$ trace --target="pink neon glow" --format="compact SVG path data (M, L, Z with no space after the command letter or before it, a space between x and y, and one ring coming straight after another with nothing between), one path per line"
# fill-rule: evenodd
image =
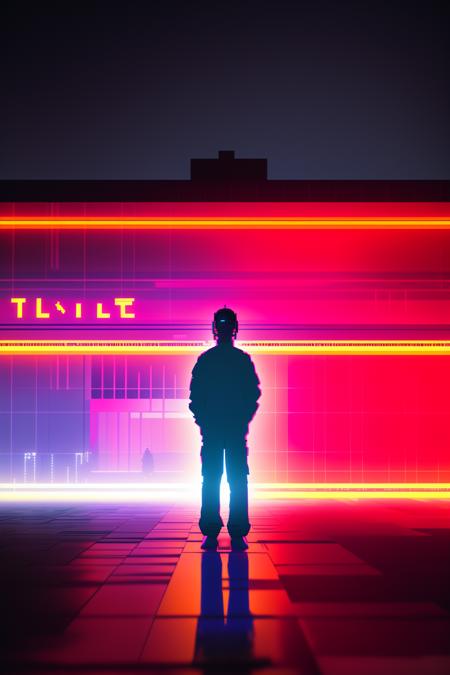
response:
M124 217L185 218L244 217L251 218L300 217L323 218L387 218L391 217L400 218L444 218L450 216L450 204L446 202L286 202L141 202L116 203L94 202L34 202L21 203L4 202L0 204L0 217L70 217L93 218Z
M210 322L213 312L225 303L238 311L241 339L448 339L450 256L450 230L344 230L256 230L102 231L2 231L0 237L4 274L0 295L2 308L12 296L46 297L62 303L83 302L89 310L99 301L112 304L115 297L135 297L136 320L111 320L107 328L101 321L84 318L76 328L73 319L59 311L43 331L42 320L30 317L22 323L2 310L2 335L10 339L81 338L211 339ZM450 481L450 433L448 424L450 363L449 356L253 356L262 383L263 397L249 435L251 479L260 482L441 482ZM139 471L142 450L151 446L159 481L196 473L200 438L196 427L186 414L189 379L195 356L180 356L28 357L0 360L0 376L6 384L5 417L3 444L17 452L43 447L70 452L87 446L97 457L99 471ZM222 217L450 217L450 204L331 204L55 204L2 205L0 216L60 216Z

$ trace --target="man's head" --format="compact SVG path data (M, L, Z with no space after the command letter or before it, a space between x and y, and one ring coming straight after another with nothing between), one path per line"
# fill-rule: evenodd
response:
M236 337L238 330L238 322L236 313L225 305L224 307L215 312L212 327L214 338L220 342L228 342Z

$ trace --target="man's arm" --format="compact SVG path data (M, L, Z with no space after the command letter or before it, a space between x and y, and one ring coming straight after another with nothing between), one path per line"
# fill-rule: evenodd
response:
M246 374L246 378L243 384L243 390L242 390L244 401L246 406L246 410L249 421L252 419L259 406L257 402L261 395L260 381L256 372L254 364L250 356L247 354Z
M192 371L190 386L190 399L189 408L193 414L196 423L200 425L199 419L200 419L203 411L204 391L204 387L203 383L201 361L199 357Z

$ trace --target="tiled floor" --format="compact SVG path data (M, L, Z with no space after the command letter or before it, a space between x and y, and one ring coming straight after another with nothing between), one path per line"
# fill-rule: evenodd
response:
M227 532L220 534L220 551L201 553L197 505L176 504L122 505L2 505L0 509L1 556L0 587L3 626L0 633L3 672L78 673L129 673L140 671L184 674L226 672L274 674L321 673L328 675L450 674L450 501L311 500L254 502L251 509L252 526L249 553L230 552Z

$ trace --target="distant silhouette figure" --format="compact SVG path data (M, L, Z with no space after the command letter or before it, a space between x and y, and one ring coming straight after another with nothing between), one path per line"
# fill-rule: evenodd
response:
M201 457L202 461L202 503L199 525L204 537L202 548L213 549L217 547L217 537L223 524L220 514L220 484L223 471L224 449L227 475L230 488L230 509L227 527L231 538L232 548L241 550L248 547L245 537L251 528L248 518L248 450L246 438L250 422L259 406L257 401L261 394L260 383L250 356L242 350L234 347L233 341L238 331L237 315L230 309L225 307L215 312L212 327L217 344L200 355L193 369L190 387L190 408L201 431L202 437Z
M149 448L147 447L144 452L142 456L142 471L145 476L149 478L152 474L154 469L154 460Z

